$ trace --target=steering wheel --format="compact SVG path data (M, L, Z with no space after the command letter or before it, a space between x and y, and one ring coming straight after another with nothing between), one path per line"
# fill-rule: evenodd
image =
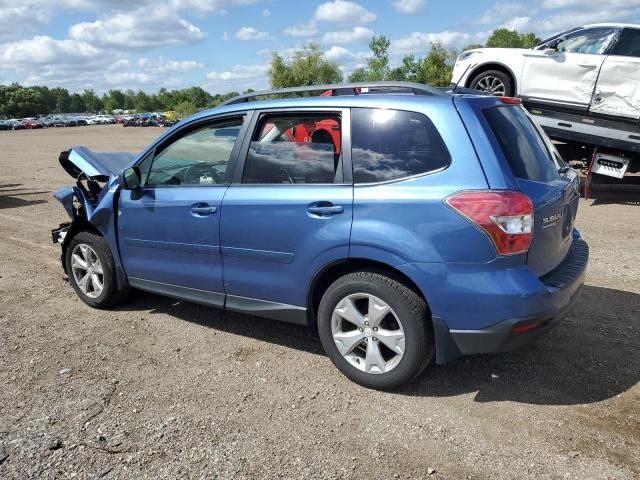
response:
M218 172L212 164L202 162L204 163L198 163L188 167L184 174L183 184L191 185L212 184L219 184L223 182Z

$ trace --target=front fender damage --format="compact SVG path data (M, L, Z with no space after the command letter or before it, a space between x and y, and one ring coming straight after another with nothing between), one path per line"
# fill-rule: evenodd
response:
M117 238L116 216L119 191L117 179L114 175L98 190L95 180L81 177L78 180L77 185L72 187L65 187L57 191L52 195L61 203L70 218L70 222L61 223L57 229L52 230L53 241L61 245L62 250L61 259L64 271L68 274L65 263L66 249L73 236L80 231L88 230L97 231L108 243L113 256L116 272L117 286L119 290L125 289L128 284L122 265L119 252ZM88 182L87 187L82 181Z

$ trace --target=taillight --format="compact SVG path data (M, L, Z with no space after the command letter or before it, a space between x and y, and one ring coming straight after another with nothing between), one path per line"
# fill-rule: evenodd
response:
M525 195L519 192L507 191L469 191L456 194L446 199L446 203L481 229L491 240L499 255L513 255L527 252L533 238L533 206L531 200Z
M521 98L515 97L502 96L498 99L504 104L518 105L522 104L522 102Z

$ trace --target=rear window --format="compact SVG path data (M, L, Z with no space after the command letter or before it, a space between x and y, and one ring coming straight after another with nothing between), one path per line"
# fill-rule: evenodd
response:
M530 119L524 112L521 107L509 106L499 106L485 109L483 113L499 144L502 151L515 177L536 181L551 181L559 178L558 165L553 161L545 141Z
M394 180L441 169L449 165L451 159L445 144L432 122L424 115L413 112L383 109L355 108L351 112L352 132L352 158L354 183L370 183Z

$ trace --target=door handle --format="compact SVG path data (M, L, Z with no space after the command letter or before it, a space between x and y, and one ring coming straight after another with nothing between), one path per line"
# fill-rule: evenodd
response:
M585 62L583 62L578 64L580 67L587 68L596 68L597 66L596 64Z
M330 205L332 206L311 206L307 208L308 212L315 215L324 216L331 216L335 214L340 214L344 212L344 208L341 206L336 206Z
M191 208L191 212L198 215L208 215L216 212L217 211L217 207L213 206L194 206Z

